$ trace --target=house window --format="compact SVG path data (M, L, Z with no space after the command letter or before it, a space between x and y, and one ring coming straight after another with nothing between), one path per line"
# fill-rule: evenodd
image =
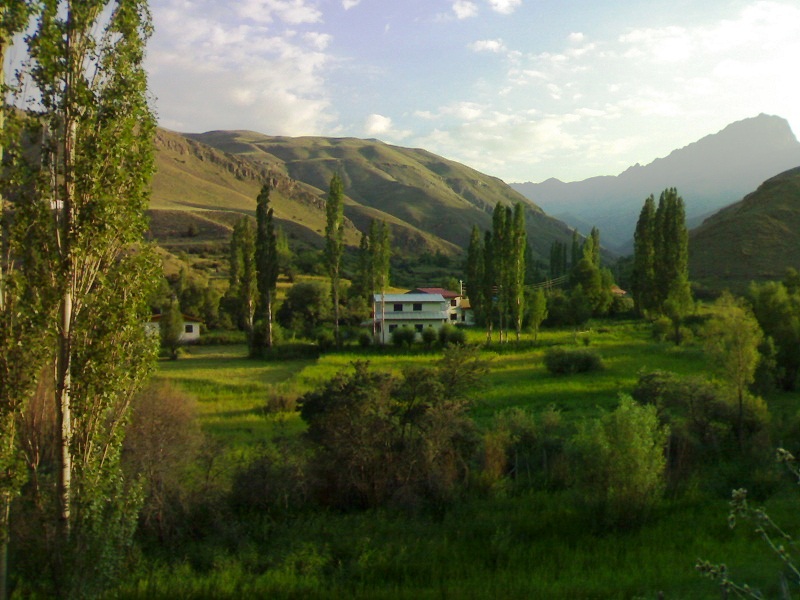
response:
M191 324L186 324L185 327L185 333L193 333L194 331L194 326Z
M450 300L450 306L452 307L456 307L457 305L457 300L454 298Z
M390 324L389 327L389 331L390 333L396 330L398 326L396 325L398 324Z
M402 312L403 310L403 304L399 303L396 304L395 303L393 308L394 312Z
M450 320L452 321L456 321L457 319L457 315L453 313L454 314L450 314Z
M422 311L422 303L414 303L413 306L413 311L417 311L418 312Z
M422 332L424 327L423 324L415 324L415 330L418 332Z

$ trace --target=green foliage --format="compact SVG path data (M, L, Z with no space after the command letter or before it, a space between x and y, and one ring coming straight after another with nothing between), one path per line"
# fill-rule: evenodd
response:
M320 501L342 507L376 507L391 501L410 508L425 500L440 502L451 498L467 475L466 464L475 447L472 422L466 416L467 405L462 398L452 396L439 379L444 370L420 367L408 368L400 379L370 370L368 363L355 362L353 374L340 373L320 389L300 399L301 415L308 425L308 438L319 450L315 466L322 486Z
M258 295L258 303L257 308L261 327L257 336L253 336L250 349L251 356L258 356L262 354L265 348L271 348L273 344L273 305L275 300L277 281L280 267L274 221L273 210L270 206L270 183L266 183L262 188L257 198L256 211L256 231L254 247L254 257Z
M545 295L544 291L541 287L534 290L526 304L528 309L526 321L534 332L534 340L538 339L538 335L541 324L547 319L548 315L547 299Z
M161 345L163 349L167 351L170 359L175 361L178 357L178 354L181 343L181 338L184 332L184 323L180 305L178 299L174 298L164 307L159 324Z
M391 341L396 347L401 348L405 347L410 348L413 344L416 338L416 333L414 329L408 326L401 326L394 330L391 335Z
M187 476L198 458L202 437L197 420L197 408L194 398L166 383L154 383L139 393L133 403L132 417L126 431L123 460L126 470L135 479L143 482L144 501L140 515L142 528L147 533L155 535L160 542L165 543L174 538L188 516L188 501Z
M585 349L570 350L557 347L547 351L544 357L544 362L546 367L549 372L555 375L568 375L580 373L585 373L604 369L600 356L595 352L591 350Z
M785 285L779 282L768 282L760 284L751 284L749 294L754 314L765 336L771 338L774 344L776 367L775 378L783 390L792 390L796 388L800 366L800 294L796 293L790 294Z
M714 303L714 314L705 327L705 350L721 379L732 389L738 405L738 429L740 433L740 447L744 445L744 407L750 384L754 381L755 371L760 358L758 349L764 337L757 322L743 301L738 301L726 292Z
M294 284L287 292L286 297L277 312L277 319L283 328L308 336L330 317L331 313L330 302L330 297L325 290L324 286L319 282L313 281L301 282Z
M672 320L675 330L674 340L678 345L681 340L680 324L682 319L692 309L692 299L688 281L688 232L686 227L684 202L675 188L668 188L661 194L657 209L655 209L653 195L647 198L641 212L635 233L634 260L632 289L637 311L641 314L664 314Z
M655 201L652 193L645 201L638 219L634 235L634 260L631 286L636 310L641 315L655 308L655 245Z
M334 174L330 182L329 191L326 202L325 255L325 262L330 279L331 291L331 304L333 308L334 326L334 335L337 345L341 342L339 335L339 299L340 271L344 245L343 183L339 174Z
M757 460L762 456L767 442L764 435L768 417L764 403L750 397L745 397L742 407L743 413L740 418L737 399L726 393L724 387L699 377L681 377L673 373L661 371L641 373L632 394L638 402L654 406L661 421L669 426L671 433L671 442L668 449L670 484L678 487L689 482L693 474L700 467L706 466L717 472L720 462L737 450L741 461L745 458L742 454L739 432L743 435L749 455ZM712 485L714 481L708 480L707 484ZM729 481L722 483L727 487Z
M449 323L445 323L438 331L438 338L440 346L445 347L456 345L464 345L466 342L466 335L464 330Z
M426 348L430 349L437 340L438 338L438 334L436 330L431 327L426 327L421 333L422 343Z
M668 428L660 424L654 406L640 406L631 397L623 395L616 410L605 415L599 420L585 425L571 443L575 489L581 501L594 511L601 524L625 527L639 523L659 501L664 487L665 458L664 451L668 437Z
M143 63L145 42L152 30L146 1L116 2L89 0L80 3L58 1L39 3L38 21L25 41L14 105L36 106L38 123L18 143L34 143L33 160L26 164L21 149L11 164L10 178L22 203L18 218L28 230L17 246L36 244L36 250L22 252L24 276L35 282L44 267L50 274L47 286L59 316L47 309L54 344L42 354L55 358L56 457L31 465L32 479L40 482L39 514L31 518L44 524L37 533L41 543L49 545L37 571L54 573L53 587L45 592L68 596L96 596L114 578L133 533L141 493L124 477L120 465L120 447L132 396L149 374L155 358L156 344L144 331L159 265L150 248L142 245L153 164L153 135L156 123L150 107Z

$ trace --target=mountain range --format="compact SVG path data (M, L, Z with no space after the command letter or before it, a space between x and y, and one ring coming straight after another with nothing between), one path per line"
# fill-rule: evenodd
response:
M331 176L339 172L345 186L345 243L356 247L360 231L366 231L372 219L383 219L390 225L395 254L418 256L426 252L457 256L466 248L473 225L490 230L492 210L498 202L509 206L519 202L525 206L528 238L536 255L546 258L553 240L569 241L572 230L498 179L420 149L401 148L374 140L310 137L275 137L247 131L214 131L201 134L180 134L161 129L156 133L157 170L153 183L151 219L153 235L158 239L181 234L191 228L200 239L218 238L241 214L254 214L256 197L263 182L272 181L271 200L277 223L293 237L320 247L325 226L325 200Z
M182 134L159 129L156 136L157 164L151 203L151 236L172 250L214 246L217 257L234 224L242 215L254 215L256 197L264 181L270 181L276 221L296 243L320 248L325 227L325 200L331 175L339 172L345 183L345 241L354 248L372 219L384 219L391 227L394 255L413 261L425 254L462 255L474 223L484 230L491 229L491 213L497 201L507 206L520 201L526 208L528 236L537 257L546 263L553 241L569 242L573 230L500 180L421 149L402 148L373 140L310 137L298 138L275 137L247 131L216 131L199 134ZM710 287L742 290L750 280L781 278L787 266L800 267L800 146L784 119L762 115L731 125L646 166L634 166L617 177L598 177L568 185L551 179L535 186L537 199L545 196L542 189L564 200L551 206L574 209L582 221L598 225L603 243L625 247L645 196L675 185L686 202L689 219L718 210L690 233L690 277ZM212 268L218 259L207 259Z
M800 268L800 166L770 178L741 200L721 210L690 232L689 251L690 278L712 289L728 288L738 292L744 291L750 282L756 280L782 280L787 267Z
M556 179L549 179L540 183L512 183L511 187L522 193L549 213L585 233L593 226L599 227L604 245L623 253L631 252L633 231L645 198L651 194L657 198L666 187L676 187L685 201L687 222L690 228L701 223L704 218L740 199L768 178L800 164L800 145L786 120L780 117L761 114L755 117L732 123L719 132L705 137L644 166L637 164L616 176L602 176L566 183Z

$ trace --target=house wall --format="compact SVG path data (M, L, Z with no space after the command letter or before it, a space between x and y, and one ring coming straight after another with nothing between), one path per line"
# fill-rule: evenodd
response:
M421 340L421 331L428 328L440 329L449 319L448 311L449 303L439 296L415 294L411 295L386 295L382 303L380 295L375 297L373 306L375 318L377 322L376 333L376 342L383 344L391 343L391 334L399 327L408 326L417 331L417 337Z

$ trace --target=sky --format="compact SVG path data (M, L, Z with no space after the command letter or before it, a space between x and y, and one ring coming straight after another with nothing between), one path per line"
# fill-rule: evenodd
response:
M635 163L646 164L738 120L764 113L786 117L796 135L800 133L800 79L796 73L800 50L800 5L794 0L642 0L638 2L594 0L150 0L155 29L146 59L159 125L176 131L196 133L220 129L243 129L270 135L374 138L390 144L425 149L509 182L540 181L554 177L568 182L598 175L616 175Z

